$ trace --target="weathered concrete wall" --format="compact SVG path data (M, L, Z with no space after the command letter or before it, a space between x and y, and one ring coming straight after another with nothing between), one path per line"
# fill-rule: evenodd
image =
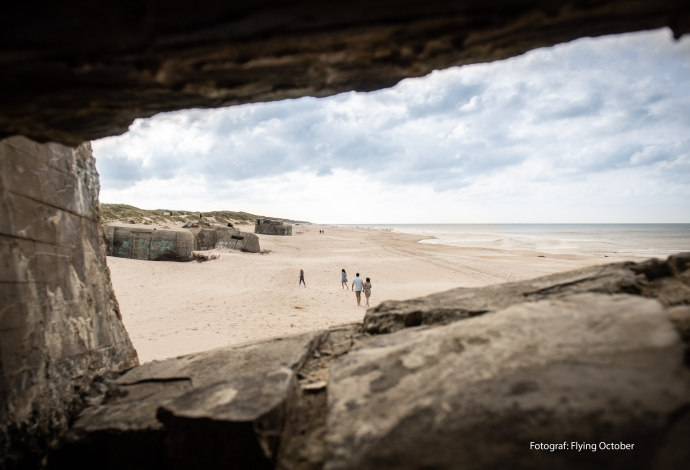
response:
M255 235L227 227L213 226L169 229L159 228L154 229L146 225L114 223L105 226L106 244L107 255L126 258L159 261L191 261L193 250L201 251L222 248L246 251L256 253L260 252L259 238Z
M253 234L227 227L211 226L206 227L194 227L189 229L194 237L194 249L200 251L221 248L246 251L256 253L260 252L260 246L258 237Z
M216 107L310 96L319 97L352 90L369 91L392 86L404 78L426 75L433 70L458 65L503 59L534 49L579 38L670 26L677 37L690 31L690 7L687 0L423 0L339 0L266 0L259 2L199 0L193 2L146 0L131 2L95 2L91 0L54 0L45 8L36 8L34 2L13 2L0 18L0 49L3 69L0 75L0 136L20 134L34 138L72 144L125 132L134 119L176 109Z
M122 370L138 364L137 355L122 324L118 304L112 289L99 227L98 178L89 143L74 149L57 144L38 144L23 137L15 137L0 141L0 464L11 468L22 460L29 463L38 456L48 441L67 426L70 417L83 406L80 397L95 376L110 370Z
M279 221L268 219L257 219L255 222L255 228L254 233L269 235L286 236L292 236L292 225Z
M131 224L133 225L107 225L105 229L107 244L107 255L117 257L145 260L160 261L191 261L195 241L193 236L188 230L156 229L142 225Z
M261 252L259 238L255 235L251 233L235 230L228 228L216 228L216 248L222 248L246 251L254 253L258 253Z

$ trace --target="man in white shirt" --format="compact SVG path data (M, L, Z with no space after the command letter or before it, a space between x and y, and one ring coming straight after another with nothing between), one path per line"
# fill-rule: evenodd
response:
M363 288L363 284L364 280L359 277L359 273L356 273L356 276L352 284L352 290L354 290L356 294L357 304L359 307L360 305L361 297L361 293Z

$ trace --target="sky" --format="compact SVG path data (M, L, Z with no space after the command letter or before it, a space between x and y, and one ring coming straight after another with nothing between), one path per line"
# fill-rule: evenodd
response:
M349 92L326 98L305 98L208 110L184 110L136 120L125 134L92 142L101 181L101 202L129 204L146 209L176 209L194 211L229 210L322 223L341 224L454 223L690 223L690 34L676 41L668 29L597 38L584 38L502 61L451 68L401 82L395 87L368 93Z

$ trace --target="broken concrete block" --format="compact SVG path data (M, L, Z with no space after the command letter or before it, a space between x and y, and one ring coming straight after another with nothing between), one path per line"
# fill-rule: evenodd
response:
M110 383L102 404L86 409L49 459L50 467L122 469L127 468L270 468L275 460L288 408L297 385L296 372L319 344L325 332L316 331L305 334L221 348L162 361L154 361L135 368Z
M254 233L259 234L271 235L286 236L292 236L292 225L283 223L285 222L269 219L263 219L257 219L255 222L255 228Z
M642 263L628 262L589 267L518 282L497 284L481 288L458 288L421 298L405 301L386 301L372 309L368 309L364 321L364 330L373 334L389 333L408 327L423 325L444 324L505 308L511 305L528 301L534 301L561 294L583 292L626 293L657 297L667 306L690 302L690 252L672 256L667 260L652 260Z
M259 240L257 236L246 232L242 232L233 228L220 226L209 226L207 227L195 227L188 229L194 235L194 249L200 251L218 249L229 249L252 252L256 253L260 252Z
M379 336L337 360L332 367L328 389L327 452L326 469L508 468L512 469L651 468L660 454L673 457L684 452L677 435L666 440L668 423L688 413L690 402L690 373L683 363L683 346L678 333L660 301L624 294L580 293L518 304L492 313L433 328L421 326ZM533 445L566 443L569 447L575 442L598 445L602 442L634 444L635 451L591 450L583 452L571 449L555 452L535 450Z

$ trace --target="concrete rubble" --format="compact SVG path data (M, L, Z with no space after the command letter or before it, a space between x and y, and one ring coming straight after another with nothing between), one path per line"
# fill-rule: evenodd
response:
M133 369L109 383L101 402L84 411L49 461L51 468L103 468L107 469L136 468L271 468L276 459L282 430L297 386L297 372L318 345L325 332L316 331L306 334L222 348L162 361L154 361Z
M686 274L689 264L685 257L673 257L666 262L653 259L643 263L628 262L589 267L519 282L498 284L480 288L459 288L409 301L385 301L375 308L368 310L364 320L364 329L371 334L394 332L407 327L430 324L442 324L502 309L521 302L534 301L565 293L595 292L608 294L623 293L656 297L666 305L690 304L690 274Z
M505 309L435 328L417 327L378 337L333 365L329 387L328 428L326 438L328 453L327 470L358 469L479 468L653 468L656 459L663 459L668 451L660 448L675 414L690 404L690 373L683 363L683 345L661 302L625 294L579 293L516 304ZM634 443L634 452L540 452L530 449L530 443L569 443L573 441L593 443L608 442Z
M369 311L364 322L296 336L268 340L145 364L109 381L93 405L85 410L48 460L52 467L89 468L96 463L107 468L270 468L307 470L455 468L579 469L586 468L683 469L690 457L686 439L690 421L690 375L688 349L690 317L690 254L680 254L663 261L613 264L479 289L458 289ZM584 451L569 448L574 444L634 444L633 449ZM568 448L555 452L531 449L534 444L566 443Z

